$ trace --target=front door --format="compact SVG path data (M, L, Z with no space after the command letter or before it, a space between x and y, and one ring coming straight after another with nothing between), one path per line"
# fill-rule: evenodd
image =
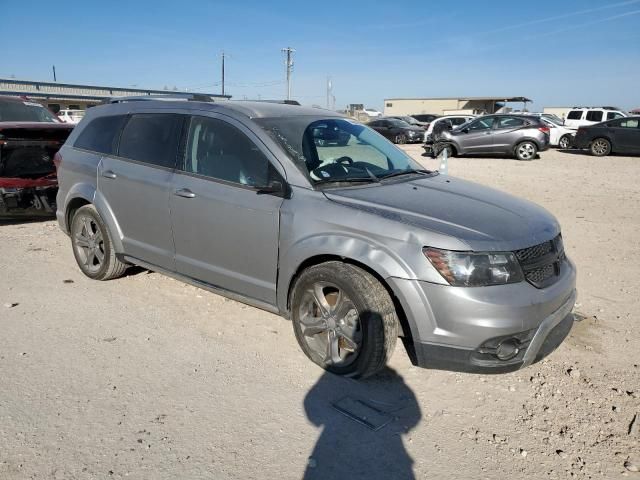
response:
M184 156L175 173L169 202L176 253L176 268L179 273L217 287L275 305L278 258L279 213L283 198L274 195L258 193L259 187L265 187L272 179L282 179L268 158L271 154L259 146L258 140L240 124L219 118L192 116L189 123Z
M98 169L98 192L102 195L107 206L113 213L123 245L126 254L165 269L173 270L174 266L173 258L174 250L169 211L169 195L183 118L179 115L162 113L133 114L128 120L121 135L117 155L103 156Z
M469 126L462 131L456 133L459 139L460 144L463 148L465 154L484 153L492 153L493 138L492 137L495 132L493 129L494 117L487 117L485 118L480 118L469 124Z

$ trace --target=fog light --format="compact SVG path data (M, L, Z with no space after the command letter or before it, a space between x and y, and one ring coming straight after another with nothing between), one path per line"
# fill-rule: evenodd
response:
M504 361L509 360L515 357L519 352L519 343L514 339L509 339L500 343L496 350L496 355L499 359Z

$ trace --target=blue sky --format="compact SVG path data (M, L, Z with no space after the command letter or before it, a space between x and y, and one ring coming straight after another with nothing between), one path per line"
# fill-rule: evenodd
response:
M296 48L292 93L301 103L325 105L326 77L332 76L337 109L354 102L381 108L385 97L523 95L534 99L536 107L559 105L615 105L626 108L640 107L640 0L448 1L406 1L382 2L347 0L340 2L296 1L152 1L66 2L0 0L0 77L41 80L51 80L51 64L55 64L60 82L152 88L176 87L208 92L220 91L220 51L227 51L227 92L238 98L285 98L283 46Z

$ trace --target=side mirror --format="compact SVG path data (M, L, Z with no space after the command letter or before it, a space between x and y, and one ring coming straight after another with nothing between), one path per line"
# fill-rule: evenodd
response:
M470 128L466 127L460 130L462 134L463 133L469 133L469 129Z
M259 195L265 195L265 194L288 198L289 193L290 193L288 185L284 183L280 180L272 180L269 184L263 187L258 187L256 193Z

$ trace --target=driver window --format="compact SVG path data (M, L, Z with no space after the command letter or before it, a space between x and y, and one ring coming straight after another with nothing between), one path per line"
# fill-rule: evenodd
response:
M253 142L240 130L226 122L214 118L193 116L190 121L189 130L186 143L183 171L248 186L259 187L267 186L273 171L268 160Z

